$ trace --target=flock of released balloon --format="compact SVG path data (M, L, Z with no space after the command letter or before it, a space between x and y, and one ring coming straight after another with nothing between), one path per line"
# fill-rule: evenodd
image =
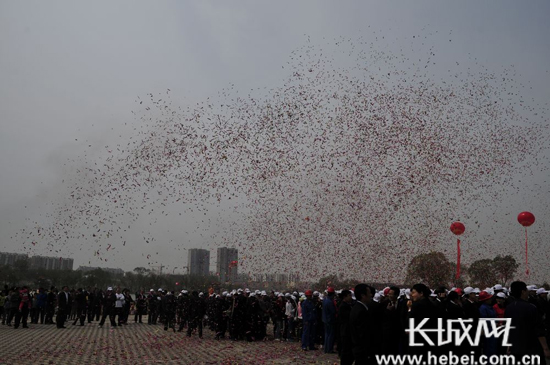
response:
M524 86L514 81L514 70L490 71L472 59L472 69L452 68L439 74L435 45L412 57L405 51L380 51L383 40L376 41L339 39L324 46L307 44L293 52L284 68L289 76L279 84L241 94L232 86L199 103L185 106L171 100L170 91L140 97L135 111L138 134L125 144L107 148L108 157L100 161L83 158L77 173L66 176L64 198L52 203L56 209L22 233L29 251L41 249L59 252L64 246L76 242L94 249L90 262L115 261L136 243L127 240L128 231L143 229L134 222L179 214L184 224L186 216L204 212L205 217L194 230L211 231L214 225L219 231L204 245L238 247L240 272L298 272L304 277L313 278L332 273L373 281L402 279L411 257L446 244L450 260L454 260L447 224L457 220L470 224L469 232L479 228L484 209L516 189L516 178L534 167L547 172L548 128L544 121L545 107L522 100ZM155 253L160 237L144 229L142 238L151 248L137 266L155 265L164 259ZM494 243L480 238L468 250L481 254ZM411 49L419 48L420 37L410 40ZM453 233L460 234L465 230L454 225Z

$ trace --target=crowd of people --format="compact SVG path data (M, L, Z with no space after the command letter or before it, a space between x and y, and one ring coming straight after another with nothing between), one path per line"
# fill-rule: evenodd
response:
M160 289L141 290L133 295L126 289L108 287L104 290L94 288L70 290L66 286L59 290L55 288L31 290L27 287L4 289L0 294L0 305L2 324L16 328L28 328L28 323L56 324L59 329L66 328L66 322L82 326L96 322L103 328L108 317L112 328L126 325L130 322L164 326L164 330L183 332L188 336L195 334L202 339L204 326L213 331L217 340L228 338L232 340L261 341L269 340L299 342L303 351L313 351L322 348L324 352L337 354L342 364L372 364L376 355L393 355L421 353L429 350L490 355L509 353L518 356L531 354L549 357L548 341L550 334L550 303L546 289L515 281L508 289L499 284L483 290L473 287L430 290L425 284L417 284L409 289L387 287L379 291L367 284L360 284L351 290L339 290L329 287L322 292L308 290L283 293L244 289L218 293L182 290L178 292ZM427 341L423 347L410 347L408 327L411 319L428 319L427 328L435 328L438 317L444 320L472 319L474 324L482 318L512 318L511 347L501 346L500 339L490 335L483 337L479 345L431 347ZM268 332L268 324L272 324L272 330Z

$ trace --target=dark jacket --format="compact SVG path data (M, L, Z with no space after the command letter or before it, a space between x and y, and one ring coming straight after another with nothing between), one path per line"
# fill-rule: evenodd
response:
M373 327L372 322L372 315L365 304L359 301L351 308L350 319L350 330L352 342L352 351L356 362L361 363L366 362L374 353L373 338L374 340L375 332L379 330Z
M512 354L517 355L544 355L538 337L543 337L545 334L543 322L535 306L528 302L521 299L517 299L506 307L505 313L505 317L512 319L510 335L509 341L512 345L510 349Z
M72 298L70 294L63 291L60 291L57 297L57 305L60 311L61 310L66 311L70 311L72 303Z

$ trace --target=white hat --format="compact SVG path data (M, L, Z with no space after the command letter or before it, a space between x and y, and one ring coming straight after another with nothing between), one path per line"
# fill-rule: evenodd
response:
M268 295L266 294L268 293L264 290L265 291L261 291L261 295L264 296Z
M379 302L381 296L380 293L376 292L378 293L375 293L373 300L376 302Z
M464 289L464 294L468 295L474 292L474 288L472 287L467 287L465 288Z
M296 298L293 294L291 297L292 300L296 300Z
M202 292L201 292L199 293L199 297L201 297L205 294Z
M533 291L537 290L537 286L535 285L528 285L527 288L527 290L532 291Z
M158 291L161 292L162 292L162 288L159 288Z
M279 297L283 297L283 295L284 294L280 293L276 296Z
M226 297L231 297L232 295L232 293L228 293L227 292Z
M549 292L543 288L538 288L540 289L537 289L536 293L537 295L542 294L546 294Z
M496 294L496 295L497 298L501 298L505 299L506 297L506 295L502 292L500 292Z
M243 292L243 290L239 288L237 291L238 294L239 292L239 294Z
M317 291L314 291L313 294L313 296L318 296L321 294Z
M256 295L255 291L254 293L253 291L251 294L250 292L250 297L255 297Z
M154 289L150 289L150 292L154 292Z
M108 287L107 290L108 291L112 291L113 290L112 287Z
M501 284L497 284L493 286L493 289L496 290L503 290L503 286Z
M476 287L477 288L474 288L473 292L477 294L478 294L482 291L480 289Z
M245 290L245 293L250 293L250 291L247 287Z

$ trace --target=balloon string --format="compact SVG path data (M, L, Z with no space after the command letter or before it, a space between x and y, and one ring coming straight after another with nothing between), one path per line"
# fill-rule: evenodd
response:
M525 249L526 267L526 275L528 275L530 274L529 270L528 261L528 238L527 227L525 227L525 239L526 237L525 244Z
M460 276L460 260L461 256L460 247L460 241L461 240L457 239L457 263L456 274L455 279L458 279Z

